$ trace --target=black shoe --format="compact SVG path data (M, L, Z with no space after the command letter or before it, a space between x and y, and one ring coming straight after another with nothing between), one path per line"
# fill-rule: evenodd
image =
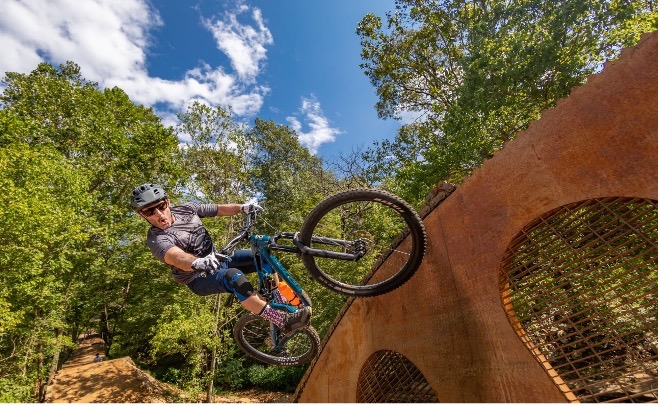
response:
M310 324L311 318L311 307L305 307L293 313L287 313L284 322L284 327L280 330L286 335L306 327Z

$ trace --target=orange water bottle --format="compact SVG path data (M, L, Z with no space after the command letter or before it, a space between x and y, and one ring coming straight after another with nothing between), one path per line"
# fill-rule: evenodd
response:
M300 299L299 299L288 284L284 281L279 281L278 285L278 289L290 304L294 306L299 306L301 303Z

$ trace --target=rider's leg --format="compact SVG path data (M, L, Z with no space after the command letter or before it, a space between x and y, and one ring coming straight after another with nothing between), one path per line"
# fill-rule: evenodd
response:
M203 296L228 292L234 294L245 308L252 313L259 315L265 319L275 324L286 332L302 328L308 325L311 318L311 310L307 307L299 310L294 313L287 313L273 309L263 299L258 296L256 291L241 271L235 268L221 268L212 275L203 276L198 277L187 285L194 293Z
M284 312L278 311L272 308L262 299L257 294L253 294L241 302L241 305L247 310L254 314L256 314L269 321L281 328L284 327L285 317L286 316Z
M255 272L256 270L254 263L254 256L252 251L243 249L244 250L235 250L232 255L232 259L227 265L228 268L237 268L241 270L244 274L249 274Z
M292 313L287 313L280 311L274 309L256 294L253 287L240 270L231 267L224 275L223 280L226 290L233 293L239 300L242 306L252 313L256 314L280 327L283 331L287 332L308 326L311 317L311 310L307 307Z

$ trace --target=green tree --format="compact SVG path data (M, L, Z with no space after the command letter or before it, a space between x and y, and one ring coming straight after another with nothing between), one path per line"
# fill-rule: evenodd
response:
M300 144L297 134L287 126L279 125L271 121L256 119L254 127L248 132L248 136L255 145L248 157L251 177L250 185L261 197L267 209L267 220L277 227L300 227L305 216L318 201L333 189L334 178L324 170L322 160L312 154Z
M118 88L100 90L97 83L87 81L81 76L79 67L70 61L58 68L44 62L28 75L8 71L3 81L6 87L0 98L3 108L25 122L33 131L21 134L22 140L32 146L47 144L51 145L91 174L90 189L99 191L104 200L123 209L115 213L106 206L104 213L110 221L124 217L127 198L135 182L147 179L163 180L163 174L176 174L178 169L173 159L178 143L172 129L164 128L152 109L133 104L125 93Z
M182 122L176 127L176 132L180 138L190 140L180 151L182 162L186 171L184 188L192 195L203 201L218 203L234 203L245 198L247 175L247 162L246 157L251 145L242 128L234 119L231 110L220 107L213 108L195 101L184 113L177 115Z
M622 47L635 44L641 33L655 30L657 26L657 3L638 0L624 2L595 0L547 1L397 0L395 11L387 16L387 29L380 18L372 14L365 15L356 30L361 39L363 62L361 66L375 87L379 98L376 108L380 117L401 118L404 114L415 119L403 126L394 141L384 141L363 156L372 164L372 173L384 176L394 173L393 190L412 202L420 203L431 186L443 179L457 182L540 115L541 111L551 107L591 74L598 71L605 60L615 57Z
M117 88L101 90L96 83L85 81L75 64L68 63L56 68L48 64L41 64L28 75L8 72L3 80L6 87L0 97L0 140L4 160L1 181L8 193L1 209L6 211L2 243L4 280L0 308L12 313L3 313L0 357L3 361L1 378L10 399L42 399L47 376L55 371L61 361L60 353L73 345L82 329L90 325L92 316L102 313L105 324L107 345L110 350L114 336L122 326L122 316L135 297L148 296L144 286L149 286L152 262L136 261L144 252L144 226L128 208L131 187L147 180L158 180L166 184L179 175L176 153L178 142L171 129L164 128L152 110L133 104L123 91ZM164 305L162 300L148 310L147 314L156 314ZM24 349L33 355L20 357L16 351ZM26 388L35 387L35 381L40 393L33 394ZM17 271L21 264L29 264L29 270ZM35 319L35 327L24 322Z
M3 191L0 197L0 309L0 356L3 360L0 366L0 401L23 402L35 399L43 400L46 381L52 369L58 366L60 348L74 344L65 334L67 317L71 309L71 298L84 289L84 277L80 263L85 260L84 246L97 226L90 217L94 195L86 192L88 179L58 152L48 145L32 147L24 143L13 143L0 149L0 187ZM36 385L37 393L26 390Z

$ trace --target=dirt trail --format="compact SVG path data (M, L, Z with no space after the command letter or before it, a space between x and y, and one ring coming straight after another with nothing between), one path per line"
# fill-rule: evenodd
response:
M98 362L92 362L97 353L104 354L104 343L100 338L95 337L83 340L70 361L64 364L47 390L46 399L47 403L162 403L182 401L182 393L174 387L157 380L145 372L136 367L130 357L126 357ZM290 402L291 394L263 392L259 391L246 391L235 395L221 396L214 397L214 403L252 403L275 402Z
M48 388L46 396L47 402L58 403L88 403L101 402L124 403L144 403L167 402L175 395L176 389L158 381L136 367L130 357L126 357L99 362L93 362L96 353L104 354L104 343L99 337L84 340L79 349L75 352L71 361L67 362L57 374L53 382Z

